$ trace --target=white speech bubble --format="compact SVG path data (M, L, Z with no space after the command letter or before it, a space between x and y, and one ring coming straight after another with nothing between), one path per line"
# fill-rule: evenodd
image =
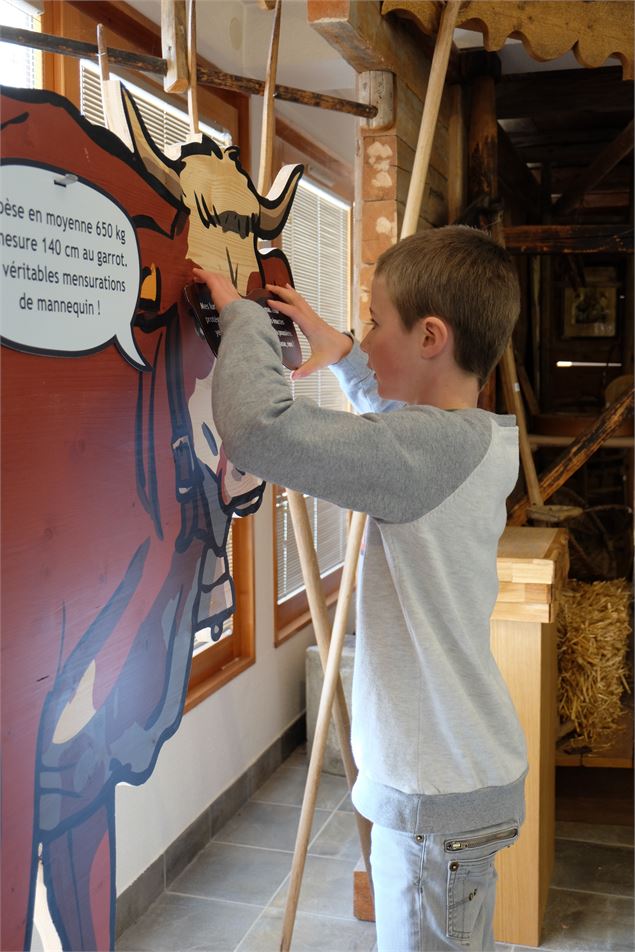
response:
M70 356L89 353L115 343L129 362L138 368L147 369L146 362L136 346L131 327L139 292L140 264L138 244L132 222L115 200L89 183L41 165L19 162L6 162L1 167L0 241L1 261L1 329L4 342L17 349L32 352Z

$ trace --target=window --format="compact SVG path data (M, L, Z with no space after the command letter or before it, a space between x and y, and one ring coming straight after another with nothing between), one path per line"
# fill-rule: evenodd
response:
M1 43L0 48L0 84L22 88L34 88L41 85L41 55L31 48L11 43ZM0 22L4 25L31 31L38 31L40 27L38 11L34 5L16 0L0 0Z
M289 260L296 287L323 318L340 330L348 330L350 317L350 206L309 182L301 181L289 218L282 235L282 247ZM275 517L276 582L276 642L280 643L310 620L299 559L285 489L277 486L274 493ZM336 596L345 552L347 529L347 512L331 503L309 497L305 497L323 584L328 599ZM347 409L346 400L331 372L325 369L291 385L295 396L306 396L328 409ZM306 341L301 338L304 359L309 356L310 350Z

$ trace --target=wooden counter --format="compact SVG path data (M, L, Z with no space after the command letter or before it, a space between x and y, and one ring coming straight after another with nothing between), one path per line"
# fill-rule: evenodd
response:
M493 653L509 689L526 737L528 748L529 772L526 783L526 819L517 845L500 853L497 859L499 878L495 919L496 941L538 947L553 867L555 843L555 747L557 723L557 638L555 622L559 595L568 573L567 532L560 529L509 527L501 539L497 561L500 589L491 624L491 643Z

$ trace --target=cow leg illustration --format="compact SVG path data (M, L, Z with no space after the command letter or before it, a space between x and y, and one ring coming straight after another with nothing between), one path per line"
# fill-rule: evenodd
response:
M47 887L49 909L65 950L87 949L104 950L114 949L115 931L115 912L114 796L109 803L101 805L95 812L60 835L44 843L42 855L45 883Z

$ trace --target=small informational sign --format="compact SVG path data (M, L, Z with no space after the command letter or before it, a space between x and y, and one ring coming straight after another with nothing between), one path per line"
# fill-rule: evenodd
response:
M64 356L73 356L94 352L114 343L133 366L145 370L145 362L136 345L131 327L140 287L140 256L133 223L116 201L93 185L65 172L36 164L11 161L3 163L1 171L2 195L0 206L0 246L2 253L2 337L5 344L21 351Z
M193 314L197 328L208 343L216 357L218 354L221 338L218 313L207 286L201 283L190 283L184 289L184 296ZM290 318L268 307L267 302L276 297L264 288L251 290L247 295L247 299L252 300L261 305L268 313L273 327L277 333L281 348L283 365L290 370L297 369L302 362L302 355L294 323Z

